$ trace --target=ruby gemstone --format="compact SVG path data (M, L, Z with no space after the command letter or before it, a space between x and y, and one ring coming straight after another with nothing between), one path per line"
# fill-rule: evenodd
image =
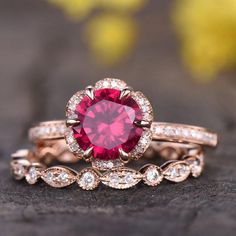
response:
M93 157L97 159L106 160L113 160L119 158L119 148L128 153L136 146L143 132L142 128L135 126L133 121L142 119L142 113L138 105L131 96L127 96L121 99L120 98L120 90L114 89L100 89L94 91L94 98L92 101L88 96L84 96L81 102L77 105L76 110L77 117L80 122L80 125L73 128L74 137L79 145L83 150L87 150L88 148L93 147Z

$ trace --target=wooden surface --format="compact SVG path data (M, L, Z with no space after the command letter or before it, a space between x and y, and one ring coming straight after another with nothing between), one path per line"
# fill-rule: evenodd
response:
M154 1L138 16L141 33L137 48L131 57L120 65L113 68L102 68L92 61L81 35L82 25L71 22L57 10L43 1L13 0L9 1L0 1L0 71L1 78L0 97L0 125L0 236L55 235L120 235L125 236L154 235L207 235L222 236L235 235L236 225L236 85L235 74L220 75L218 79L209 84L201 84L192 80L180 61L177 42L170 21L171 1ZM101 186L98 190L90 192L81 191L76 185L65 189L53 189L41 183L32 187L23 182L14 182L9 174L9 165L10 153L21 147L29 147L26 137L27 131L31 124L38 121L64 117L64 106L69 97L75 92L103 77L117 77L125 80L137 90L142 90L148 97L154 106L156 118L160 121L180 122L208 127L220 133L220 144L219 149L207 152L207 165L203 176L198 179L191 179L179 184L164 183L155 189L143 185L124 191L117 191Z

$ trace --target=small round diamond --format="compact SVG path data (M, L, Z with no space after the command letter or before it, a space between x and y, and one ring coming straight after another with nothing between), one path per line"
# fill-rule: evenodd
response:
M160 168L156 166L150 166L145 170L144 175L144 181L147 185L154 186L158 185L162 180L163 178L162 172Z
M179 176L179 169L175 168L170 168L169 172L171 177L171 178L175 178Z
M189 166L185 165L182 165L178 170L178 175L181 176L182 176L189 172L189 168L190 170Z
M191 171L193 177L199 177L201 174L203 170L203 164L200 159L199 159L195 157L189 157L187 160L190 165Z
M79 185L82 189L89 190L91 190L97 187L99 183L99 178L96 172L90 169L85 169L80 175L78 180L77 181Z
M57 178L59 179L57 180L65 183L69 181L69 177L68 173L64 172L61 172L58 176Z
M120 183L120 178L118 174L114 173L113 172L110 176L110 181L111 185L116 186Z
M79 147L78 147L77 143L72 143L70 146L72 151L75 152L77 151Z
M108 87L109 86L109 82L107 81L105 81L104 84L105 87Z
M68 143L71 144L75 141L74 140L73 136L68 135L67 140Z
M39 176L37 171L36 167L32 166L33 167L30 167L27 174L26 175L26 181L30 184L35 184L37 181Z
M114 165L113 162L109 161L107 164L107 168L109 169L113 168Z
M198 177L201 173L202 172L202 168L198 162L196 161L192 164L191 168L192 174L194 177Z
M26 172L26 171L23 165L19 164L17 165L16 165L13 171L14 175L18 177L19 178L23 178Z
M11 170L14 178L18 180L19 180L25 177L28 167L31 164L26 160L16 160L11 163Z
M124 179L127 184L132 183L134 178L133 177L132 173L127 173L124 178Z
M53 181L55 177L53 173L52 172L48 172L46 175L46 177L50 183L51 182Z

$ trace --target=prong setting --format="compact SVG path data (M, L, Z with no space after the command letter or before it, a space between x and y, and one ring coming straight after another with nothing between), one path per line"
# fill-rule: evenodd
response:
M119 151L120 160L124 163L128 163L130 161L130 157L129 153L125 152L124 150L120 148Z
M80 121L79 120L71 119L67 119L66 122L66 126L69 127L75 126L80 124Z
M94 99L94 87L92 86L87 86L85 90L85 94L92 100Z
M88 148L85 152L84 150L84 155L83 156L86 162L87 161L91 161L91 159L93 151L93 147Z
M133 90L131 87L125 87L125 88L121 90L120 97L119 98L121 99L129 95L130 95Z
M134 124L139 127L146 128L150 128L151 126L151 122L150 121L140 120L141 121L137 120L133 122L135 123Z

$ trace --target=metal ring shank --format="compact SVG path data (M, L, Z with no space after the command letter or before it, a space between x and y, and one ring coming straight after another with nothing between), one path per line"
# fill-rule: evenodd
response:
M152 122L151 128L153 135L153 141L163 141L183 143L189 143L207 146L216 147L218 142L217 134L209 131L206 129L201 127L193 126L182 124L166 123L158 122ZM37 126L32 127L29 131L29 139L34 142L38 142L46 140L59 139L64 138L66 130L66 124L64 120L56 120L54 121L40 122Z

